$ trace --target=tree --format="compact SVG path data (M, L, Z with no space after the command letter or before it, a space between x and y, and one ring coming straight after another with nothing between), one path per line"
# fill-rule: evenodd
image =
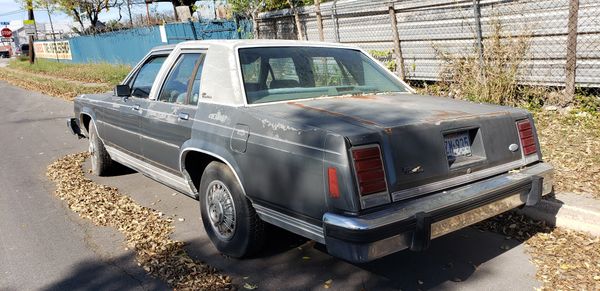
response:
M258 17L258 13L264 9L266 4L266 0L232 0L229 2L232 6L232 10L237 13L243 15L247 17L251 17L253 24L253 32L254 38L259 38L259 29L257 19Z

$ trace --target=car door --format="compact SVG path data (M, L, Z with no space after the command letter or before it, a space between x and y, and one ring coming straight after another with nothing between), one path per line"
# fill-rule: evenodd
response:
M141 126L142 134L142 152L147 161L169 172L179 173L179 154L182 144L190 138L200 90L200 78L205 54L200 50L181 53L164 81L155 100L150 100L147 108L142 116Z
M131 96L122 97L116 96L112 96L112 104L105 107L106 109L104 116L105 126L105 142L110 145L118 148L130 154L138 156L141 155L141 140L139 127L141 120L142 109L146 107L150 90L159 71L167 56L166 54L150 55L127 82L131 89Z

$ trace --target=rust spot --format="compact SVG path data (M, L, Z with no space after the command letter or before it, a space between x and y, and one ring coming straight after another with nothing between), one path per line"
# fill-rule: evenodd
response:
M370 125L378 127L383 129L387 134L391 134L392 130L391 129L372 121L360 118L355 116L347 115L337 112L330 111L322 108L318 108L294 102L288 102L287 104L296 106L305 109L312 110L325 113L331 115L348 119L354 120L366 125Z

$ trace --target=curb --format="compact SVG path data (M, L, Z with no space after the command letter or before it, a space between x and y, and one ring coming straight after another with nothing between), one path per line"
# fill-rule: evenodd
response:
M567 228L572 230L588 232L596 236L600 236L600 200L592 198L584 194L564 193L556 193L554 197L547 197L541 200L537 205L530 207L526 207L517 211L522 214L538 220L543 220L552 225Z

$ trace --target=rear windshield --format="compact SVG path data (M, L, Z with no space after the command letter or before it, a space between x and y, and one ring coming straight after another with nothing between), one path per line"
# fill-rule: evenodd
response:
M406 88L388 72L358 50L335 48L307 47L265 47L260 48L244 48L239 50L242 73L248 104L252 104L329 96L369 94L374 94L388 92L407 92Z

